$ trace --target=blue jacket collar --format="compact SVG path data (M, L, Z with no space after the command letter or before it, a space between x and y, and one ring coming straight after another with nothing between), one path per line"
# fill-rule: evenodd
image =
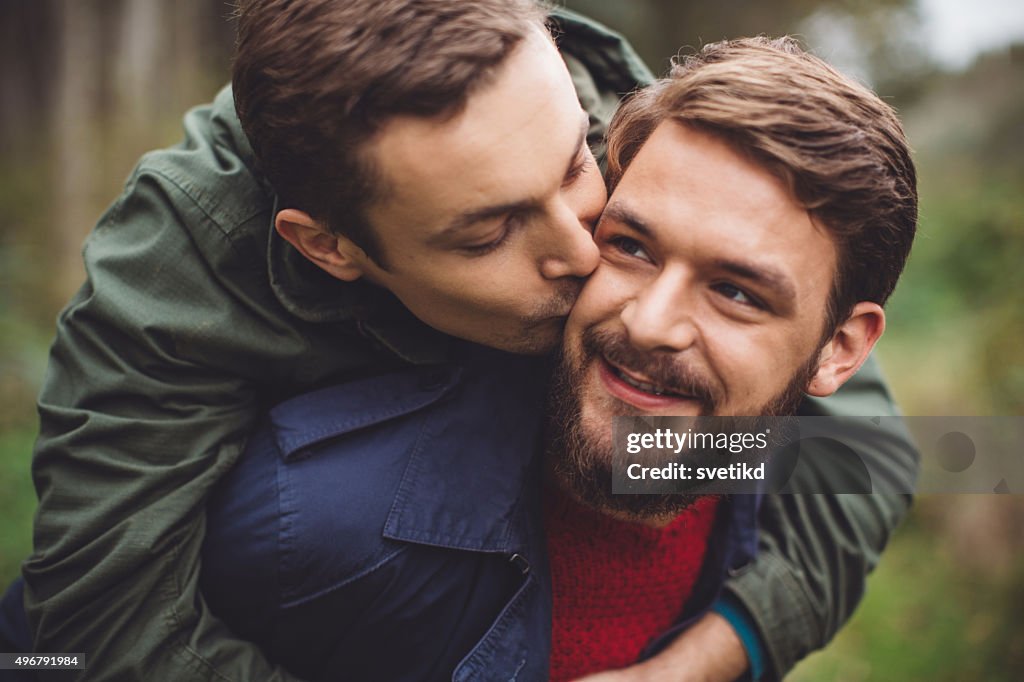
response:
M373 425L415 414L420 425L409 433L407 462L383 531L385 538L483 552L517 552L526 546L524 511L529 486L539 485L538 448L545 379L544 363L534 358L519 357L469 344L461 344L459 364L419 367L355 381L299 397L272 411L278 448L286 459L301 457L309 446Z
M546 371L541 361L506 354L473 346L470 353L464 353L460 380L444 405L438 405L439 417L427 423L408 463L384 530L386 538L485 552L524 552L527 544L527 518L531 488L539 486L539 442Z

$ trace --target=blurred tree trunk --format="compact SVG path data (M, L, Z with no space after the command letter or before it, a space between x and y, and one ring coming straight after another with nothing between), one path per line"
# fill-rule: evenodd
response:
M49 79L55 68L53 29L54 18L51 5L45 2L16 5L0 1L0 63L2 70L3 85L0 89L0 154L24 153L39 136L38 122L39 114L49 106Z
M160 99L160 90L166 87L167 83L160 75L160 59L163 40L162 21L162 5L160 0L126 0L120 17L119 36L115 73L118 107L115 116L135 134L151 125Z
M177 0L172 19L172 39L168 47L171 57L169 61L173 69L172 80L174 84L176 99L191 102L203 96L204 87L203 76L203 47L210 42L208 35L208 27L203 14L203 4L210 4L204 0Z
M97 4L89 1L61 3L58 11L60 19L60 60L58 74L55 80L56 104L52 126L54 131L53 244L52 250L54 270L52 295L62 301L82 282L83 274L80 252L83 237L95 218L91 200L94 179L93 175L95 151L90 143L95 139L93 121L99 97L101 81L99 27Z

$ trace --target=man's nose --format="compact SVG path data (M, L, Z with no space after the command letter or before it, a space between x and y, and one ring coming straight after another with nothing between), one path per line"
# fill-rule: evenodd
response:
M698 329L693 316L695 304L685 285L685 277L682 273L668 274L663 272L660 276L645 287L623 308L620 316L632 344L636 349L644 351L681 352L691 347L698 339Z
M544 253L540 266L541 274L547 279L558 279L568 277L588 277L597 266L600 258L598 250L588 225L582 223L571 208L567 204L562 204L555 215L548 239L543 247Z

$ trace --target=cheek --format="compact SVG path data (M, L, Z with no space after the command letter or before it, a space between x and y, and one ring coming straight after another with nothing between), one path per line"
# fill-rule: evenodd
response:
M463 286L457 281L417 278L409 278L390 288L392 292L412 314L429 325L457 336L463 335L467 327L478 323L479 318L487 314L489 307L487 300L481 300L478 294L481 288L472 286Z
M710 363L725 385L733 399L744 399L746 395L759 394L764 391L771 392L774 380L788 364L786 342L779 335L752 325L745 325L722 320L720 316L708 315L703 318L708 322L702 325L702 336L706 344Z
M811 352L806 339L787 330L746 328L723 325L714 330L706 329L706 336L713 351L709 353L713 365L728 389L731 400L759 406L766 400L774 397L787 386Z
M456 261L442 263L439 259L431 262L417 263L416 269L404 272L400 282L390 289L404 301L414 301L423 306L463 309L467 311L497 308L507 305L515 299L515 293L509 289L511 282L502 277L500 268L483 268Z
M585 284L570 316L570 324L577 327L585 327L617 316L629 300L635 296L636 284L632 279L612 266L602 262Z

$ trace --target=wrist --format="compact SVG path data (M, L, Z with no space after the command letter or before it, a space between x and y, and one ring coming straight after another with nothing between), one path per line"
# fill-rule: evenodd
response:
M680 635L662 652L648 660L633 667L639 682L734 682L744 676L749 668L747 653L739 636L727 619L713 611L706 614Z
M756 681L763 678L766 658L764 647L755 622L741 602L726 592L712 605L712 611L723 619L733 632L743 649L747 664L745 672L750 673L743 679Z

